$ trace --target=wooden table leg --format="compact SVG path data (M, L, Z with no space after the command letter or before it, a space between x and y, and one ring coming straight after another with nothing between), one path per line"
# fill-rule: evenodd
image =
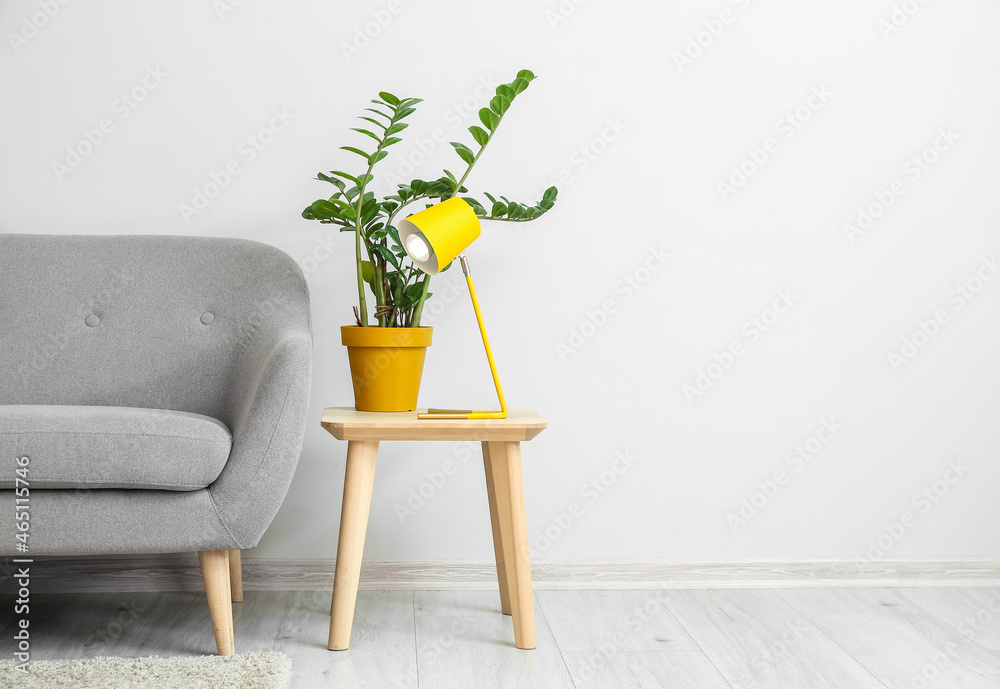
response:
M487 451L492 475L509 594L512 614L516 647L522 649L532 649L536 647L536 640L527 531L521 466L520 443L514 442L490 441Z
M331 622L328 649L333 650L345 650L349 647L357 594L378 450L379 441L350 441L348 447L342 510L331 612Z
M506 615L511 615L511 606L500 523L498 511L496 492L489 449L489 442L483 441L482 445L491 522L502 613Z

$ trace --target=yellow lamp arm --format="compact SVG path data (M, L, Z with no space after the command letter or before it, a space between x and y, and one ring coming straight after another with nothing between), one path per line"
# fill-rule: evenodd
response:
M493 355L489 342L476 292L466 259L464 255L459 257L466 279L487 357L501 409L495 411L429 409L427 413L418 414L418 419L447 418L455 419L459 418L472 419L502 419L507 418L508 412Z
M467 264L463 255L461 259L476 316L496 390L501 410L497 411L473 411L468 414L468 419L506 418L508 413L496 366L483 320L476 292L472 278L468 271Z

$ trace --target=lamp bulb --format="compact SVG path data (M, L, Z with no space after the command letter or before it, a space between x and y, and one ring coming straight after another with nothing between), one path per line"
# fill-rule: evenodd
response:
M428 260L430 256L430 250L425 240L420 236L416 234L410 234L406 240L406 251L413 260L417 262L424 262Z

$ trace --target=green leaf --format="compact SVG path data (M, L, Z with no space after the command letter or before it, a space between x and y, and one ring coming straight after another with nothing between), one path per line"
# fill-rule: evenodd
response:
M380 244L375 244L374 247L379 254L389 263L398 269L399 269L399 265L397 257L386 247Z
M366 108L363 110L374 113L383 117L390 121L392 120L392 116L385 113L380 110L375 109L371 108Z
M415 112L415 108L411 107L405 107L407 108L402 108L398 110L396 115L397 119L402 119Z
M382 150L384 151L379 152L377 156L374 161L376 163L382 160L388 155L388 151Z
M508 207L504 204L500 202L495 201L491 210L490 216L495 217L502 217L507 214Z
M484 207L475 199L471 197L462 197L473 209L478 216L485 216L487 215Z
M398 133L409 126L407 123L397 122L390 127L387 131L387 135L393 135Z
M346 221L352 221L354 216L352 208L346 203L332 197L330 201L324 200L319 200L314 203L304 211L303 217L325 221L330 221L336 219Z
M396 245L401 245L401 241L398 232L397 228L393 226L388 226L388 232L390 236L393 240Z
M388 103L393 106L399 106L400 101L397 97L392 94L388 92L383 91L379 93L379 97Z
M327 175L321 172L317 174L317 179L323 181L333 184L342 190L343 190L345 185L343 181Z
M364 224L369 223L374 217L378 209L378 205L374 198L369 198L366 193L366 198L362 205L361 210L362 220Z
M356 184L360 184L357 178L347 173L339 171L331 171L330 174L338 176L348 180Z
M381 142L381 139L373 133L365 129L361 128L349 128L352 130L364 134L369 137L373 139L377 142Z
M370 162L370 155L361 150L354 147L348 146L342 146L339 148L355 153L364 158L366 162Z
M405 291L405 297L410 301L414 302L418 301L422 291L422 282L417 282L408 286Z
M557 187L551 186L544 192L543 196L543 200L554 202L556 199L558 192Z
M449 198L454 193L457 183L444 177L429 184L426 193L430 198L440 198L444 199ZM431 207L433 204L428 202L427 207Z
M516 94L519 94L528 88L529 80L518 78L513 81L511 85L512 88Z
M372 118L364 116L360 116L357 118L364 120L373 124L384 130L386 129L386 126L382 123Z
M312 214L315 219L331 219L339 217L339 211L338 207L329 201L320 199L314 202L309 208Z
M371 262L366 260L361 262L362 272L362 279L372 287L375 274L374 269Z
M505 97L509 100L513 100L516 95L516 92L511 85L507 84L502 84L497 87L496 91L497 95Z
M502 116L510 108L510 100L502 96L498 95L493 98L490 103L490 108L499 115Z
M481 146L485 146L489 139L489 134L479 126L474 125L469 127L469 131L472 135L475 141Z
M493 203L497 203L496 199L489 193L484 191L484 195Z
M383 147L387 147L401 141L401 139L397 137L391 137L387 138L383 145Z
M499 116L488 108L482 108L479 112L479 116L481 121L488 130L493 131L499 122Z
M529 82L536 78L534 74L529 70L525 69L518 72L517 77L519 79L523 79Z
M336 186L339 191L333 194L334 197L338 195L343 192L346 187L345 183L341 180L330 177L323 176L317 178L330 183Z
M472 165L475 159L474 153L465 145L457 142L450 142L464 162L470 165Z
M405 107L410 107L415 105L423 101L423 99L417 98L407 98L400 101L400 106Z

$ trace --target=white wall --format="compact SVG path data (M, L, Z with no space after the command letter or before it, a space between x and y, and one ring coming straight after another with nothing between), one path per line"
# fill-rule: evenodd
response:
M540 76L514 105L470 186L529 200L564 174L554 212L530 226L491 225L470 253L509 402L538 409L551 428L524 448L528 517L535 558L644 558L879 557L868 545L882 534L887 558L997 557L998 551L1000 278L988 262L1000 257L999 7L986 0L919 3L894 1L551 2L307 1L162 2L7 0L0 5L0 232L173 233L248 237L279 246L306 267L313 300L316 363L311 418L299 470L284 506L255 555L262 557L333 557L336 547L345 447L318 427L323 407L353 402L338 327L352 320L351 241L299 217L302 208L328 191L314 173L356 164L338 145L356 143L354 115L381 89L426 99L394 153L419 159L417 139L442 128L449 140L468 140L455 107L486 104L480 84L508 81L524 66ZM386 443L380 457L366 555L373 559L488 558L492 555L482 469L469 445ZM454 274L436 280L433 291L460 295L431 319L436 327L421 399L423 405L489 405L492 395L468 301ZM458 469L403 525L394 508L449 459ZM179 208L232 160L241 171L203 211L184 220ZM860 236L849 237L844 226L896 182L892 205ZM53 170L104 118L110 134L69 173ZM740 188L724 195L718 185L760 147L768 157ZM838 428L807 462L787 458L816 435L825 420ZM457 161L445 143L415 173L430 178ZM272 124L285 127L250 161L244 141ZM727 521L746 498L761 507L736 533ZM925 344L901 365L889 362L908 336ZM700 370L716 376L690 403L683 386L696 386ZM757 495L778 470L786 480L770 499ZM935 314L944 322L926 342L918 331ZM620 475L608 473L617 454L636 458ZM730 346L742 353L725 369L712 365ZM145 99L129 110L119 96L135 87ZM376 35L354 54L343 50L367 30ZM588 326L588 314L613 309L599 328ZM781 294L792 304L780 314L768 310ZM613 484L599 492L581 487L602 477ZM910 512L896 539L883 532ZM912 157L934 158L918 176ZM935 483L941 497L913 499ZM271 117L276 108L292 117L287 127ZM550 545L537 539L546 528L559 535ZM575 502L577 516L553 524ZM696 57L678 66L686 47Z

